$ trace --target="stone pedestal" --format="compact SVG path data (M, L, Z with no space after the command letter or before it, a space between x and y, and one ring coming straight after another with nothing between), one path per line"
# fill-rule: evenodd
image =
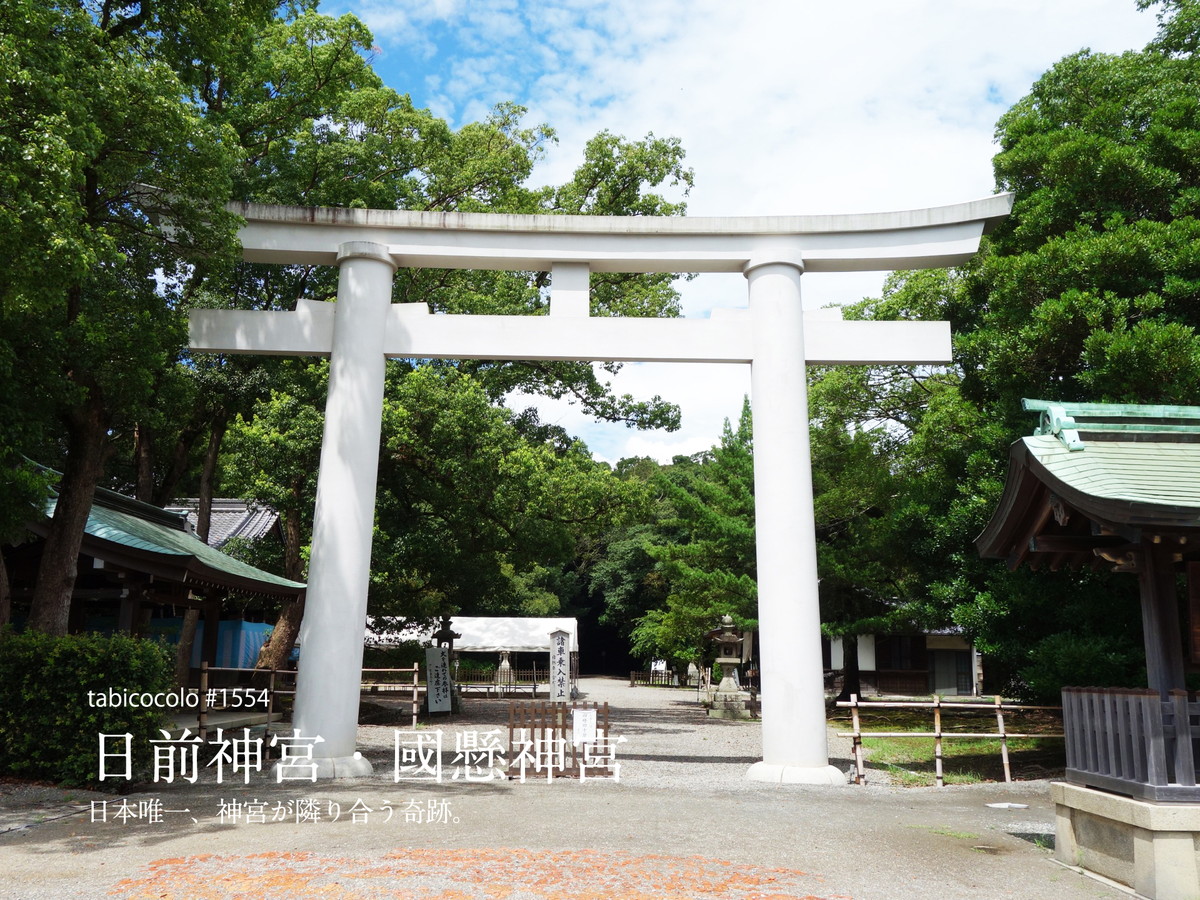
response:
M1080 868L1128 886L1149 900L1197 900L1200 896L1200 804L1178 803L1160 803L1138 800L1076 785L1056 782L1050 786L1056 812L1055 858L1061 863Z
M708 716L715 718L748 720L752 718L752 714L747 708L748 694L736 691L730 692L719 690L714 695L708 710Z
M495 673L494 682L498 685L506 685L511 683L513 679L510 657L510 652L503 649L500 653L500 660Z
M708 716L715 718L748 720L752 718L751 712L746 707L749 695L741 691L734 674L737 666L741 663L740 657L722 656L716 659L716 664L722 668L723 677L709 703ZM730 648L740 644L741 640L731 633L732 621L727 615L724 620L727 636L736 638L736 643L727 643L723 645L723 652L729 652Z

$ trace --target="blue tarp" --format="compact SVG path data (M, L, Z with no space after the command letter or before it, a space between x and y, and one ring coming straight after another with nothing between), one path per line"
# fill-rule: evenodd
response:
M237 668L254 668L261 648L274 628L271 624L246 622L239 620L219 622L217 653L216 658L211 664L218 667ZM203 642L204 621L197 624L191 665L196 668L200 667Z

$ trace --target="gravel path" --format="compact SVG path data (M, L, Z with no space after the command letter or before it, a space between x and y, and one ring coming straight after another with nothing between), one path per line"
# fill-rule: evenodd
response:
M446 900L554 898L710 898L714 900L970 898L1089 898L1125 896L1053 863L1044 845L1054 826L1047 783L909 789L879 785L826 788L749 783L744 772L760 756L760 725L706 719L689 691L629 687L620 681L587 679L582 685L587 699L611 703L612 734L627 738L619 747L620 780L492 781L396 782L391 775L396 726L363 726L359 745L376 766L375 777L313 784L274 784L267 773L216 784L211 769L196 783L155 784L125 797L0 784L0 898L59 898L407 897ZM462 713L417 733L442 732L443 748L454 747L454 734L507 726L507 703L469 697ZM115 820L121 802L134 809L161 807L161 819ZM831 738L832 762L849 769L849 742ZM108 821L94 821L91 800L107 801ZM1017 803L1024 808L992 808L988 803Z
M618 679L584 678L581 700L599 705L609 703L611 734L626 739L618 748L621 781L641 787L690 792L758 792L774 790L774 786L750 781L745 777L747 769L762 757L761 723L757 722L708 719L694 690L631 686ZM508 700L466 697L460 713L440 719L431 727L443 732L443 754L449 764L456 735L498 728L507 739ZM393 765L394 726L360 726L359 748L375 765L377 771L390 770ZM831 764L849 773L853 768L851 739L837 737L835 728L828 728ZM889 784L886 774L872 771L871 781L877 784ZM400 711L408 708L400 702L391 702Z

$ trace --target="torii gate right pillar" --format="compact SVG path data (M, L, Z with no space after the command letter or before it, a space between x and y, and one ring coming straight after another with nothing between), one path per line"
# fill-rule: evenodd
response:
M744 270L748 283L753 348L751 395L753 426L758 602L763 731L763 760L753 765L748 774L751 780L791 783L846 784L845 776L828 762L822 667L811 662L821 658L820 621L801 290L802 258L777 256L749 261Z

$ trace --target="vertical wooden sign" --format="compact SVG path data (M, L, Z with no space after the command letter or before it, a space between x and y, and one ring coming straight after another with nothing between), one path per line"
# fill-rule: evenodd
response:
M448 652L446 647L426 647L428 707L430 713L451 711L451 693L448 662Z
M550 679L549 698L551 702L566 702L570 700L571 680L569 633L562 629L554 631L550 635L551 640L549 674Z

